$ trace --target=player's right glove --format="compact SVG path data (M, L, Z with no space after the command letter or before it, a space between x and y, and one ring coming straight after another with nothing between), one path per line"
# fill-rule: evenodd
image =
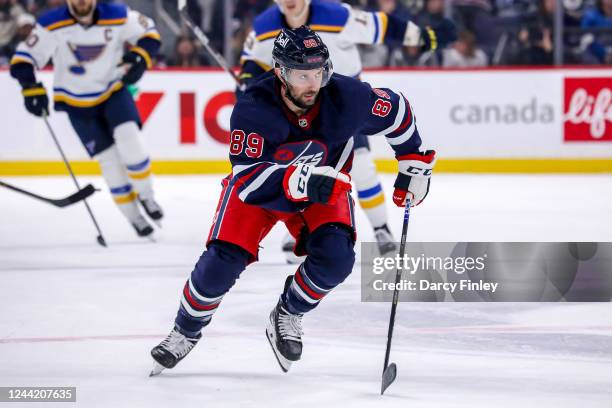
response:
M432 26L428 26L420 27L421 31L421 51L433 51L439 48L443 48L450 43L457 40L457 31L456 26L450 19L443 18L440 22Z
M395 189L393 196L393 201L398 206L403 208L406 204L406 197L410 194L411 202L411 206L415 206L421 203L428 194L430 182L430 178L435 161L435 151L429 149L428 151L409 154L397 157L399 164L399 172L394 184Z
M283 181L283 185L286 197L292 201L299 202L306 201L330 204L334 204L340 195L345 193L351 189L351 179L349 175L345 173L336 171L333 167L327 166L318 167L301 163L299 164L290 166L286 171Z
M48 112L49 100L45 89L41 82L36 83L26 84L23 85L22 93L24 97L24 101L26 109L32 114L40 117L43 116L43 112Z

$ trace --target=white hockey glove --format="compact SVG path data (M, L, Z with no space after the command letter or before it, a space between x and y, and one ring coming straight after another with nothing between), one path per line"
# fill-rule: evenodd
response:
M394 184L395 189L393 196L393 201L398 206L403 208L406 204L406 198L409 193L411 201L411 206L415 206L421 203L428 194L430 182L430 178L435 161L435 151L429 149L428 151L409 154L397 157L399 164L399 173Z
M289 200L299 202L306 201L330 204L334 204L340 195L351 190L350 177L347 173L339 172L329 166L316 167L311 165L301 163L289 167L286 171L283 181L283 185L286 196Z

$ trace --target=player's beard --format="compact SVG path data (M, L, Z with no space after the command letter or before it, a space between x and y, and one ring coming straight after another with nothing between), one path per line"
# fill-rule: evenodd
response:
M79 6L78 1L73 3L73 2L69 0L68 3L69 8L72 14L79 19L85 19L91 16L96 5L95 0L86 6Z
M285 97L291 101L295 105L299 108L307 110L315 104L319 91L307 90L309 91L304 92L299 95L295 96L291 89L290 85L287 84L285 87ZM308 102L306 99L307 96L310 97Z

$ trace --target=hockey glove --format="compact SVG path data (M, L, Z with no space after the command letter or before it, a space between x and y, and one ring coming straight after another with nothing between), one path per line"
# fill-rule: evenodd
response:
M311 165L301 163L289 167L286 171L283 181L283 185L286 197L292 201L299 202L306 201L330 204L334 204L340 195L351 190L350 177L347 173L339 172L329 166L316 167Z
M456 41L457 37L457 32L455 24L451 20L444 18L434 26L428 26L420 27L421 31L421 51L434 51L439 48L443 48L450 43Z
M409 154L397 157L399 164L399 173L394 184L395 189L393 196L393 201L397 206L402 207L406 205L406 197L409 193L411 200L411 206L415 206L421 203L428 194L430 182L430 178L435 161L435 151L429 149L428 151Z
M49 100L46 91L41 82L37 82L39 83L24 84L22 91L22 93L24 96L24 101L26 109L32 114L36 116L42 117L44 112L48 112Z
M126 65L130 67L122 78L122 82L126 85L130 85L135 83L139 81L148 67L147 62L144 57L140 54L134 51L129 51L123 56L121 65Z

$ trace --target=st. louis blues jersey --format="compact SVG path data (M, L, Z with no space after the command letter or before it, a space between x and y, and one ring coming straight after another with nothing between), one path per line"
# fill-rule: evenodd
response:
M321 0L313 0L310 5L308 21L306 23L313 31L317 32L329 50L331 59L335 72L348 76L355 77L360 74L362 67L357 44L403 44L409 46L417 46L420 38L420 30L418 26L411 22L401 20L395 17L382 12L369 12L352 9L349 5L340 3L332 3ZM247 83L272 67L272 52L274 40L282 28L287 26L283 15L278 5L274 5L254 19L252 32L247 37L241 57L242 70L241 78Z
M101 104L122 87L120 79L123 73L117 66L120 62L125 51L125 42L132 46L131 50L140 54L150 67L160 45L160 37L151 19L120 4L103 4L97 5L94 15L94 25L86 27L78 23L66 6L49 11L40 17L31 35L19 45L11 61L11 72L22 84L35 82L34 67L41 69L52 59L54 70L54 99L56 109L69 108L90 108Z
M279 80L271 72L263 75L261 80L252 85L238 101L231 115L230 160L232 164L231 184L233 189L238 189L239 197L244 202L277 211L294 212L305 208L308 204L294 202L287 199L283 189L283 178L287 167L299 163L305 163L317 166L331 166L340 171L349 172L352 164L354 133L385 137L398 156L419 151L421 143L414 116L410 105L403 95L384 88L371 88L369 84L338 74L333 74L328 84L322 88L315 104L301 117L288 110L282 100Z

